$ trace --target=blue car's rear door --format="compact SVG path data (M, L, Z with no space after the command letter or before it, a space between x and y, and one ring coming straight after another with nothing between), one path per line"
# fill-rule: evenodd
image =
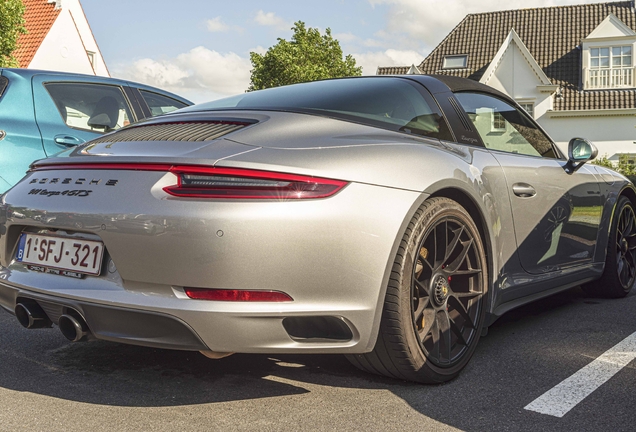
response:
M120 128L136 120L135 115L125 94L123 85L107 78L84 76L68 76L52 74L39 74L33 76L32 81L36 122L41 132L44 150L48 157L61 151L97 137L103 134Z
M23 177L30 164L34 160L45 157L40 133L34 121L33 100L31 90L30 77L25 77L10 70L0 70L0 136L0 194L6 191Z

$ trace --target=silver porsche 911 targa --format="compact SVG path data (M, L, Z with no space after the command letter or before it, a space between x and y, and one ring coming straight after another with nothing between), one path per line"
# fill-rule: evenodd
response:
M630 291L636 276L635 189L627 179L607 169L585 163L597 156L595 147L581 137L571 140L567 157L514 101L493 89L468 80L439 76L380 76L319 81L248 93L196 106L127 127L32 165L25 178L0 199L0 304L26 328L47 328L54 324L72 341L99 339L155 347L199 351L213 358L235 353L344 353L360 369L401 379L430 383L444 382L457 376L472 356L482 332L507 310L580 284L589 294L620 298Z

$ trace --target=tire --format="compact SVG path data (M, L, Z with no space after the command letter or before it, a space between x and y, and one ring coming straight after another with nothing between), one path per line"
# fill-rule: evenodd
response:
M636 216L632 202L626 196L621 196L618 200L610 229L607 248L604 272L601 278L581 286L588 295L607 298L621 298L626 296L632 288L636 279Z
M420 207L408 225L395 258L388 286L376 345L370 353L346 356L352 364L365 371L399 379L425 383L442 383L455 378L468 363L478 343L484 318L487 288L487 264L483 244L476 226L466 210L454 201L446 198L431 198Z

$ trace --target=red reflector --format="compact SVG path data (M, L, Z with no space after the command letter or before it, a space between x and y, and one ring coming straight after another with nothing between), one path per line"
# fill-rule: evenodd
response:
M218 301L253 302L286 302L294 300L288 294L277 291L255 290L241 290L190 288L186 287L184 290L187 296L192 299Z

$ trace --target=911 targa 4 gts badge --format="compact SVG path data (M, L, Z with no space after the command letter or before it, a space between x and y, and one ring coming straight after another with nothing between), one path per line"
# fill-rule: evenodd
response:
M90 190L74 190L54 191L50 191L46 189L32 189L29 191L29 195L41 195L49 197L61 195L62 196L68 196L87 197L94 191Z

